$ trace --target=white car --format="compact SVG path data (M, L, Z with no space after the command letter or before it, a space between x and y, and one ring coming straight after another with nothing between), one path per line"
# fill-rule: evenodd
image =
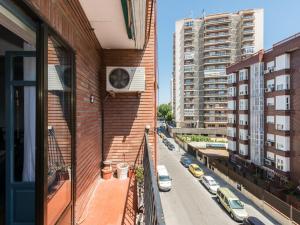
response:
M216 194L217 193L217 189L220 187L218 183L210 176L203 176L201 180L202 184L213 194Z
M157 168L157 177L159 190L164 191L170 191L172 186L171 179L165 166L163 165L158 165Z

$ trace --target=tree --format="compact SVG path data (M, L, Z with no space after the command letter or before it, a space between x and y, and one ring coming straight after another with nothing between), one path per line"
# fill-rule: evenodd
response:
M167 122L171 122L173 119L173 113L170 111L169 110L165 118L165 119Z
M160 106L159 104L158 111L158 117L159 117L163 118L168 121L171 121L173 117L172 112L171 105L169 104L161 104ZM167 118L169 119L171 120L167 120Z

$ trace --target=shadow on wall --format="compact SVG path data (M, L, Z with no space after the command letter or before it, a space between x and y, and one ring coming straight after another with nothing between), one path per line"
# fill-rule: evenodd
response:
M143 136L144 126L140 121L139 117L143 114L138 115L139 107L140 107L141 97L139 97L135 94L130 93L121 93L123 94L118 94L114 97L109 96L105 103L104 108L104 160L109 159L113 161L113 164L124 161L129 163L133 163L133 161L136 157L137 151L134 151L134 149L139 149L141 144L143 140Z
M115 97L107 96L103 106L104 112L104 143L103 160L111 160L115 164L125 161L131 165L133 165L139 153L141 147L143 143L145 124L152 124L153 117L153 105L151 101L152 96L147 87L147 82L149 86L149 70L151 67L154 72L153 65L149 65L148 69L145 58L147 57L146 51L132 50L105 50L104 53L105 65L108 66L133 67L145 67L146 89L139 97L137 93L120 93L115 95ZM106 91L106 79L103 82L103 90Z

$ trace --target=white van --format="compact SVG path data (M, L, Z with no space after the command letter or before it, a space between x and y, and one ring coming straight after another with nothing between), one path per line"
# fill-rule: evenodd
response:
M165 166L163 165L158 165L157 168L157 177L159 190L164 191L170 191L172 186L171 181L173 179L171 179Z

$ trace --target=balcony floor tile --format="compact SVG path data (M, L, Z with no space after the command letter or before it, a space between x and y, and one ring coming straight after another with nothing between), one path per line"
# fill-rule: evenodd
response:
M136 212L135 207L135 197L134 189L135 191L134 179L118 180L120 179L113 178L110 180L100 180L92 197L91 201L89 205L86 210L86 216L85 220L80 225L118 225L125 224L127 225L135 223L135 218Z

